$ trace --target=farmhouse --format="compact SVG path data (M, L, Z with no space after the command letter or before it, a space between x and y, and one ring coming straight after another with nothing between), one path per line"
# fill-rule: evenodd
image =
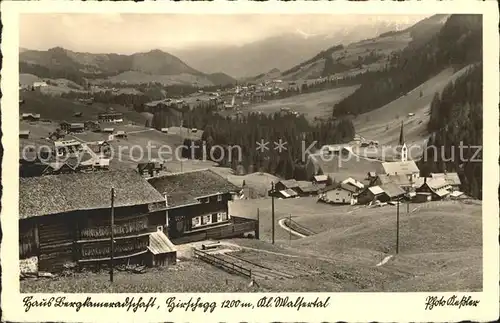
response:
M303 181L298 182L299 186L295 189L299 196L309 196L319 194L317 193L327 185L325 184L317 184L309 182Z
M24 178L20 178L19 189L19 245L20 259L36 257L40 271L59 271L69 262L80 266L108 264L110 254L110 240L111 188L115 189L114 206L115 262L145 263L148 255L149 234L158 230L157 224L149 219L165 218L165 198L160 194L134 171L109 171L97 173L78 173Z
M404 190L412 188L413 186L416 182L413 182L410 177L402 174L398 175L396 175L378 174L371 182L371 185L382 185L390 183L396 184L397 185Z
M401 198L405 196L406 191L396 184L392 183L387 183L379 186L385 193L389 198L391 200L396 200Z
M420 186L416 188L416 193L431 193L431 200L440 200L446 198L450 193L451 187L444 178L439 178L431 179L424 178L424 183Z
M117 133L115 135L116 138L127 138L127 133L126 135L125 131L117 131Z
M98 116L98 120L102 122L122 122L123 120L123 114L118 112L109 112L107 113L100 113Z
M319 200L327 203L340 204L348 204L352 205L356 204L356 189L349 185L340 183L342 184L337 184L327 187L321 191L320 195Z
M313 176L312 182L314 183L312 184L327 184L328 178L328 176L326 175L315 175L317 176Z
M19 138L21 138L28 139L30 134L30 131L28 130L20 130L19 133Z
M275 188L276 191L286 190L289 189L294 190L298 189L299 185L298 181L297 181L293 179L289 180L283 180L276 183L274 188Z
M139 163L137 167L137 170L140 175L148 175L152 177L155 173L158 174L164 167L163 163L161 163L157 161L151 160L151 161Z
M151 178L147 180L166 200L168 213L167 218L160 216L155 220L158 225L163 224L168 226L168 235L175 244L208 239L217 239L241 236L248 232L254 232L258 238L258 226L256 221L248 219L233 217L228 214L228 202L233 199L233 195L240 191L239 188L211 170L206 169L177 173Z
M361 204L367 204L373 201L377 200L381 202L386 202L390 200L390 198L384 190L379 186L372 186L367 188L360 193L358 195L358 203Z
M85 130L84 123L71 123L68 130L70 132L83 132Z
M27 121L39 121L41 116L39 115L41 114L31 113L23 113L21 117L22 120Z
M451 186L452 189L456 191L460 189L461 182L459 177L457 173L451 173L445 172L443 173L431 173L431 178L434 179L442 178L445 179L446 183Z

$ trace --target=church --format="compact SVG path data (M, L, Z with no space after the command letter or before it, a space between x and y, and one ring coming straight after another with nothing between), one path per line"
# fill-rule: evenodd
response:
M377 173L384 174L390 176L405 176L409 181L414 183L420 176L420 171L416 164L413 160L408 160L408 148L405 141L404 136L404 126L402 121L401 126L400 135L398 147L396 148L398 152L399 161L389 162L385 162L381 163L381 170Z

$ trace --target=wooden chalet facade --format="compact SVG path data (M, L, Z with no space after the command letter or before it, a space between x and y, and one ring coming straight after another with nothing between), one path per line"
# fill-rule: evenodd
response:
M115 188L114 214L115 254L116 262L145 263L150 256L148 248L150 241L149 233L158 231L156 223L151 223L150 218L165 218L166 208L164 197L159 193L134 171L118 172L116 170L96 173L78 173L20 178L19 233L20 258L37 257L39 271L61 271L68 262L82 266L107 266L110 255L111 187Z
M177 173L151 178L147 180L160 194L166 197L168 218L160 214L152 215L149 220L156 225L163 225L167 227L169 238L176 244L213 238L217 239L241 236L248 232L254 232L258 238L258 222L250 219L232 217L228 212L228 202L233 199L233 194L242 190L208 168L189 172Z

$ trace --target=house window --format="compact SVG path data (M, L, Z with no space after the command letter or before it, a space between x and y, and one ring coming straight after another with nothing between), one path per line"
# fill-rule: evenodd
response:
M226 212L218 212L217 215L217 222L221 222L229 220L228 219L228 217Z
M198 215L197 217L192 218L192 226L193 228L198 227L201 225L201 219Z
M217 195L217 201L220 202L222 201L222 195Z
M212 219L211 215L204 215L202 218L202 225L207 225L212 223Z

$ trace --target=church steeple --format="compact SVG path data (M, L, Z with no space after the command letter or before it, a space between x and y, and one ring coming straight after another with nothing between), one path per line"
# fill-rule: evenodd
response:
M407 148L404 137L404 133L403 122L401 124L400 136L399 141L401 162L406 162L408 157L407 154Z
M399 145L403 146L405 142L404 138L404 134L403 122L403 120L401 123L400 135L399 140Z

